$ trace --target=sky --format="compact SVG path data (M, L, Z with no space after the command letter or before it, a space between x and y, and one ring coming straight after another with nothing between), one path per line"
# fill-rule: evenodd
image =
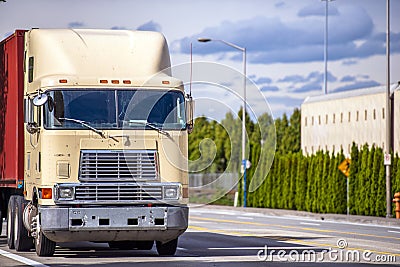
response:
M324 52L325 2L318 0L250 0L246 1L234 0L168 0L109 0L8 0L0 3L0 37L4 38L17 29L46 28L91 28L145 30L161 31L169 43L173 68L186 70L186 77L190 68L190 47L192 43L193 76L195 82L192 89L194 97L198 100L196 104L196 114L218 120L222 119L227 111L237 112L242 102L243 91L240 76L243 72L242 52L217 41L202 43L197 42L198 38L202 37L226 41L246 49L247 60L246 64L248 109L254 111L254 117L268 111L276 118L285 113L290 115L295 107L299 107L306 97L323 94L324 68ZM386 0L336 0L328 2L328 94L337 92L386 84ZM391 83L397 83L400 79L400 17L394 12L400 10L400 0L391 0ZM202 70L214 78L198 74ZM225 70L225 74L219 74L222 66Z

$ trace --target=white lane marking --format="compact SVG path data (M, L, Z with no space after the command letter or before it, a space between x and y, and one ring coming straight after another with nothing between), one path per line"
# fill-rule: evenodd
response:
M396 233L400 234L400 231L396 231L388 230L388 232L392 233Z
M183 251L187 251L188 249L180 247L177 247L177 250Z
M207 214L211 213L213 214L226 215L230 215L232 216L237 215L237 212L233 211L214 211L206 212L193 209L189 211L191 212L190 213L202 214L206 213Z
M240 219L249 220L254 220L254 218L252 217L239 216L236 218Z
M316 222L322 220L311 218L307 218L299 216L289 215L285 216L279 215L268 215L260 213L249 213L251 212L244 213L239 211L227 212L220 212L215 210L211 210L203 208L192 208L191 212L196 209L197 210L193 213L214 214L237 215L244 215L255 216L260 219L261 217L266 218L284 220L305 221ZM400 230L400 227L395 226L381 225L374 223L369 224L346 221L343 219L336 221L329 219L323 221L324 224L335 224L352 225L366 227L390 228L391 228ZM229 213L235 213L233 214L227 214ZM325 217L322 214L321 217Z
M40 267L49 267L49 266L29 259L6 251L0 249L0 255L14 260L29 266Z
M275 247L266 246L262 247L224 247L208 248L208 250L262 250L268 248L266 249L273 250L271 249L278 250L294 250L313 249L321 249L321 247L310 247L306 246L288 247Z
M300 224L305 225L320 226L320 224L318 223L314 223L304 222L300 222Z

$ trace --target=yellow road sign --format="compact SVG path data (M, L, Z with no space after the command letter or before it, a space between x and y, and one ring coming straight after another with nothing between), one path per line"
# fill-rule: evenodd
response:
M350 169L351 159L347 158L338 166L338 167L341 172L347 177L348 177L350 173Z

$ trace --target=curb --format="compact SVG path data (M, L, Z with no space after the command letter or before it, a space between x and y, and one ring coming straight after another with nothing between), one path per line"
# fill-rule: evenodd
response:
M316 220L326 221L354 223L372 225L376 225L394 227L400 227L400 219L369 216L352 215L336 214L324 214L308 212L304 211L288 210L280 209L258 208L248 207L249 208L217 205L190 204L189 207L194 208L199 207L207 209L218 210L231 210L245 212L257 213L271 216L290 217L303 217Z

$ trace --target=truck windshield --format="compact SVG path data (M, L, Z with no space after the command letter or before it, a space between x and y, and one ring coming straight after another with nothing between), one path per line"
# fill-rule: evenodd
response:
M153 128L177 130L184 129L186 126L184 99L183 93L178 91L164 91L151 89L147 90L138 89L136 90L58 90L48 91L49 99L44 107L44 126L48 129L85 129L84 125L73 122L79 120L96 129L120 129L124 128L143 129L155 129Z

